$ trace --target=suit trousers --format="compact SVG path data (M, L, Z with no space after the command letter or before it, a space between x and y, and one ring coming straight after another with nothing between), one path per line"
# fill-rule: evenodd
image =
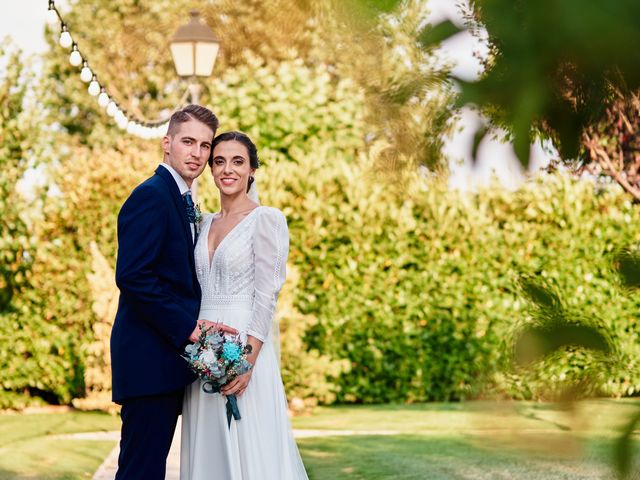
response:
M166 472L166 463L178 418L181 413L184 389L166 394L133 398L122 401L121 413L122 423L120 450L116 480L164 480Z

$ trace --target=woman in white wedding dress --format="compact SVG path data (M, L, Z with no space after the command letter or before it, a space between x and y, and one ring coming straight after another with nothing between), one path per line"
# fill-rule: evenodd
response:
M226 400L223 395L202 392L202 380L198 380L186 389L183 411L180 474L181 480L291 480L308 479L293 436L287 412L287 405L271 328L278 294L284 281L289 242L286 219L280 210L257 204L257 196L250 198L255 190L253 175L259 165L256 147L246 135L236 132L228 132L215 137L212 146L212 156L209 161L214 181L220 192L221 210L219 214L206 214L202 220L195 250L196 271L202 290L202 300L199 318L223 323L237 329L245 341L254 347L248 359L254 366L250 372L240 376L225 387L224 394L236 394L241 418L227 423Z

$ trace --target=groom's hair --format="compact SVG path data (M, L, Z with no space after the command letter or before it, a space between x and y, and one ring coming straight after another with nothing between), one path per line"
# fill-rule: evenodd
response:
M205 107L193 104L190 104L173 113L170 119L167 132L167 135L172 136L175 134L180 124L185 123L191 120L196 120L208 126L213 132L214 137L219 124L219 122L215 114Z

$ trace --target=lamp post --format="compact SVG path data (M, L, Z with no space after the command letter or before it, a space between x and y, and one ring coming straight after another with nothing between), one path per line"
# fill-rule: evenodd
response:
M170 42L170 48L177 75L189 81L190 103L198 105L202 88L196 77L210 77L219 49L219 42L208 25L201 21L197 10L190 11L190 22L178 28ZM192 182L191 190L194 201L197 196L197 179Z
M219 49L219 42L208 25L201 21L197 10L190 11L190 22L178 28L170 42L170 48L177 74L181 77L189 80L190 102L198 104L202 87L197 81L197 77L207 77L211 75Z

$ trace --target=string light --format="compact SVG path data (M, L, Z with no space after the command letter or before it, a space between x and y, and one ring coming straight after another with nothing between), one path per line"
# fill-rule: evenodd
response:
M80 76L81 80L86 83L90 82L93 78L93 73L89 67L87 62L83 60L83 65Z
M128 116L126 112L121 109L109 94L107 90L98 80L96 75L90 67L87 60L80 51L78 45L74 42L67 25L57 9L54 0L49 0L46 21L49 26L59 24L61 32L59 39L60 46L66 49L71 48L69 59L70 64L75 67L81 67L80 78L84 83L89 83L87 90L90 95L96 97L99 106L106 109L106 113L111 117L119 128L131 134L145 139L158 138L165 135L168 127L168 119L154 122L140 122Z
M89 85L88 89L88 93L92 96L96 96L100 93L101 89L100 85L97 80L96 76L94 75L92 80Z
M114 116L118 110L117 104L112 100L108 103L107 110L106 109L108 116L114 117Z
M102 88L102 90L98 98L98 103L101 107L105 107L109 104L110 99L104 88Z
M72 47L72 51L69 58L69 61L72 66L78 66L82 64L83 62L82 56L78 50L77 45L74 43Z
M50 0L46 17L46 23L50 25L55 25L59 20L59 19L53 0Z
M62 29L61 34L59 40L59 44L64 48L68 48L72 46L73 41L71 36L65 23L62 24Z

